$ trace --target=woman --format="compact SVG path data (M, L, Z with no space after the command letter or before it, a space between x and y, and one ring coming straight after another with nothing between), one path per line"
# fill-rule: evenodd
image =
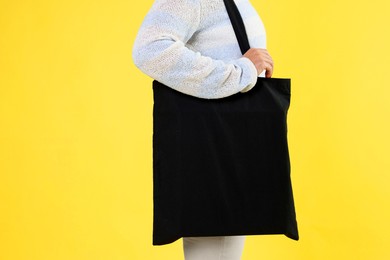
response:
M201 98L210 99L224 98L239 92L248 92L255 86L258 77L271 77L273 72L273 61L266 48L266 39L265 30L261 19L251 4L248 0L234 0L242 16L252 48L242 55L228 15L223 0L155 0L143 22L134 43L132 55L135 65L143 72L154 79L180 92ZM233 260L240 259L244 244L245 236L237 236L183 237L183 244L185 260L229 259Z

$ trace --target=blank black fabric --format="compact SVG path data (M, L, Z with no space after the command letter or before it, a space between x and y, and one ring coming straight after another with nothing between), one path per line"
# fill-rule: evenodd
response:
M219 99L203 99L181 93L155 80L153 82L153 213L153 245L162 245L171 243L185 236L253 235L282 234L294 240L299 239L290 174L290 163L287 136L287 114L290 104L290 79L274 78L258 78L257 83L250 91ZM249 48L245 34L236 32L245 30L244 25L236 21L242 20L233 0L224 0L242 51Z

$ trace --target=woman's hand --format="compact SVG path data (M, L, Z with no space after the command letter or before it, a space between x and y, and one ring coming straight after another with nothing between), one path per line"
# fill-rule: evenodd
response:
M258 75L262 73L263 70L267 70L265 76L269 79L272 75L273 71L273 65L274 67L273 61L271 57L266 49L258 48L250 48L243 56L248 58L252 61L256 68L258 73Z

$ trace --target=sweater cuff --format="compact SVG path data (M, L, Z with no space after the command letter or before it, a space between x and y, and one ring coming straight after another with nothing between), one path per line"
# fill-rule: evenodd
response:
M244 76L246 74L248 81L244 88L239 91L242 93L244 93L250 90L256 85L258 77L257 70L255 66L252 61L248 58L247 57L243 57L239 59L245 66L243 69L244 73L243 71Z

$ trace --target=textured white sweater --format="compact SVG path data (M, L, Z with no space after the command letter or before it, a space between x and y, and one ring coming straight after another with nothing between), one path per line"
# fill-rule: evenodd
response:
M202 98L211 99L227 97L236 93L249 91L256 83L258 76L264 77L265 71L258 75L255 65L247 58L243 57L227 12L223 0L155 0L151 8L145 17L139 30L134 43L132 53L134 64L144 73L162 83L176 90L186 94ZM234 0L242 16L248 36L250 46L256 48L266 48L266 35L262 20L252 5L249 0Z

